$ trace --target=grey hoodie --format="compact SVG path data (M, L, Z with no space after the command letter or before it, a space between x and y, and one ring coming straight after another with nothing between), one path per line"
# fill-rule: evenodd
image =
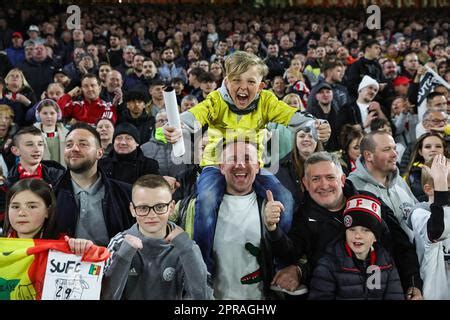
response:
M173 239L172 244L169 244L162 239L155 239L144 236L138 229L138 225L134 224L131 228L112 237L108 248L112 254L106 263L102 289L102 299L153 300L200 299L212 299L212 290L207 283L207 270L198 246L188 236L186 231ZM123 240L126 233L137 237L142 240L143 248L138 251ZM174 228L175 224L168 221L169 230Z
M406 182L400 177L398 167L388 178L388 185L387 187L376 180L368 171L361 157L357 161L356 168L349 176L348 178L358 190L363 190L371 192L377 196L393 211L395 216L404 230L408 235L411 242L413 241L414 236L412 230L407 225L407 219L417 201Z

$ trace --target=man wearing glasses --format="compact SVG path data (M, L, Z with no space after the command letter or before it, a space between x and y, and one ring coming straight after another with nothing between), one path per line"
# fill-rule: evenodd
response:
M129 229L116 235L111 241L107 249L112 253L106 264L101 295L103 299L150 300L201 299L212 299L212 291L207 282L208 273L199 248L194 241L190 240L188 234L167 219L173 212L175 207L170 186L163 177L154 175L146 175L141 177L134 183L132 191L132 201L129 206L130 211L137 222Z

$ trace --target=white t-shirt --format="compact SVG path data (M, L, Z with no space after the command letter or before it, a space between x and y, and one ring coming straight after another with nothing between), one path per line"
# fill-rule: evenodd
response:
M364 104L357 102L356 102L359 108L361 114L361 118L363 125L368 115L368 110L369 104ZM367 133L370 132L370 127L366 127L368 128L364 128L364 129Z
M260 266L257 260L257 256L259 252L261 236L261 225L257 201L256 192L251 192L253 193L243 196L224 195L218 214L213 247L213 256L216 262L216 275L214 281L214 295L216 299L237 299L248 300L246 299L258 300L263 299L263 284L261 279L261 275L257 277ZM246 249L246 245L249 247L250 251Z

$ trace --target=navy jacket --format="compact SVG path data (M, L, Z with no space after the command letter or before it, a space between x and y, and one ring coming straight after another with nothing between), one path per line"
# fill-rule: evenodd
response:
M64 174L66 170L61 164L55 161L51 160L42 160L42 176L43 180L52 186L55 186L59 180ZM15 165L10 171L8 175L7 182L7 186L10 187L19 180L18 165Z
M101 176L102 181L105 187L105 197L102 202L103 214L109 238L114 237L117 233L121 232L131 227L135 221L128 209L131 201L131 185L109 178L98 168L98 172ZM55 190L57 202L57 209L55 214L51 220L46 231L49 238L57 238L61 234L66 234L72 237L75 235L77 222L79 218L79 208L75 198L69 169L54 188Z
M376 243L373 245L374 249L370 254L366 261L357 260L353 254L349 247L345 246L345 242L342 240L334 243L330 244L324 256L319 260L314 272L310 287L309 296L309 300L404 300L404 295L397 270L390 256L387 251ZM375 272L370 269L374 266L378 267Z

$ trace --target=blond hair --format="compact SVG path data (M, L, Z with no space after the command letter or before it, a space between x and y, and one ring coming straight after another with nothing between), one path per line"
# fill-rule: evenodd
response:
M304 111L305 109L305 107L301 98L298 94L294 93L290 93L283 97L282 101L291 106L289 103L289 100L292 98L294 98L298 100L300 104L299 110Z
M251 67L256 66L261 77L267 76L268 72L268 68L262 59L251 53L243 51L237 51L227 57L225 61L225 71L226 75L229 79L233 79L248 71Z
M22 85L21 90L26 87L30 87L30 86L25 77L22 71L18 68L13 68L15 69L11 69L6 76L4 81L8 88L8 86L9 78L13 72L17 72L19 75L22 81Z
M5 104L0 104L0 114L5 114L11 118L12 120L14 117L14 113L13 109L9 106Z

